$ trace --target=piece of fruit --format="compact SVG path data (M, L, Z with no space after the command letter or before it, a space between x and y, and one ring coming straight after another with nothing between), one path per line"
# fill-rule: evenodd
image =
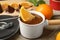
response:
M31 8L29 7L33 6L33 4L29 2L21 2L20 5L25 7L26 8Z
M60 40L60 32L59 32L56 37L56 40Z
M4 9L5 11L8 7L8 4L6 3L4 4L2 4L3 11Z
M29 21L35 18L35 16L34 16L28 11L23 7L21 7L20 11L20 15L21 19L25 22Z
M12 3L14 4L11 4L11 8L12 7L16 9L20 8L18 7L20 6L16 3Z
M36 11L41 12L43 14L45 14L43 15L47 18L45 19L51 19L51 18L53 15L53 11L51 7L49 5L45 4L40 4L36 9Z

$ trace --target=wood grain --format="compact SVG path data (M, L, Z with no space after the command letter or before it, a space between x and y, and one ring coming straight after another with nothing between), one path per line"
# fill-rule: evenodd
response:
M60 25L60 19L55 19L57 20L48 20L49 25Z

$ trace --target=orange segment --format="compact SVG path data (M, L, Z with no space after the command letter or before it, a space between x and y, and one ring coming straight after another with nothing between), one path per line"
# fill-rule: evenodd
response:
M29 2L21 2L20 5L24 6L26 8L31 8L29 7L33 6L33 4Z
M27 21L29 21L35 18L35 16L34 16L28 11L23 7L21 7L20 12L20 16L22 19L22 20L26 22Z
M12 7L16 9L18 9L19 5L16 3L14 3L10 5L12 6Z
M56 40L60 40L60 32L59 32L56 37Z
M5 11L8 7L8 4L6 3L4 4L2 4L3 11L4 9Z

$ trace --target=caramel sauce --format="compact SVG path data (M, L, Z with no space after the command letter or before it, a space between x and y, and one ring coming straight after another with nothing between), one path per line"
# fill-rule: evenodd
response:
M9 6L8 7L7 11L10 13L13 13L15 10L13 7Z
M19 3L19 8L20 10L21 6Z

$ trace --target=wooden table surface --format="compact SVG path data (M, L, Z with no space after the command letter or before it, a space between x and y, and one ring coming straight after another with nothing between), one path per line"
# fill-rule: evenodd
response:
M36 39L27 39L22 36L21 35L19 30L14 36L13 36L6 40L55 40L56 36L56 34L60 31L58 30L53 30L55 31L51 30L48 30L44 32L41 37L40 37Z
M27 39L23 37L20 33L20 30L14 35L8 39L6 40L55 40L56 38L57 33L60 32L60 30L56 30L52 29L44 28L43 34L38 38L36 39ZM56 17L58 16L54 16L53 19L55 20L56 19L60 19L60 16ZM56 27L52 25L50 26L50 25L48 27ZM59 25L56 26L57 28L58 26ZM60 26L59 26L59 27L60 27Z
M19 31L14 35L8 39L6 40L55 40L56 36L56 34L60 31L58 30L52 30L44 29L44 34L42 34L42 36L36 39L27 39L21 36L20 31ZM21 0L8 0L9 2L7 3L10 3L15 2L20 3ZM60 20L60 17L56 17L55 15L55 18L59 18ZM47 35L46 33L47 31ZM4 0L4 2L5 2L5 1ZM47 2L48 4L48 1ZM2 3L2 2L1 1L1 3ZM59 11L59 13L60 13L60 12Z

